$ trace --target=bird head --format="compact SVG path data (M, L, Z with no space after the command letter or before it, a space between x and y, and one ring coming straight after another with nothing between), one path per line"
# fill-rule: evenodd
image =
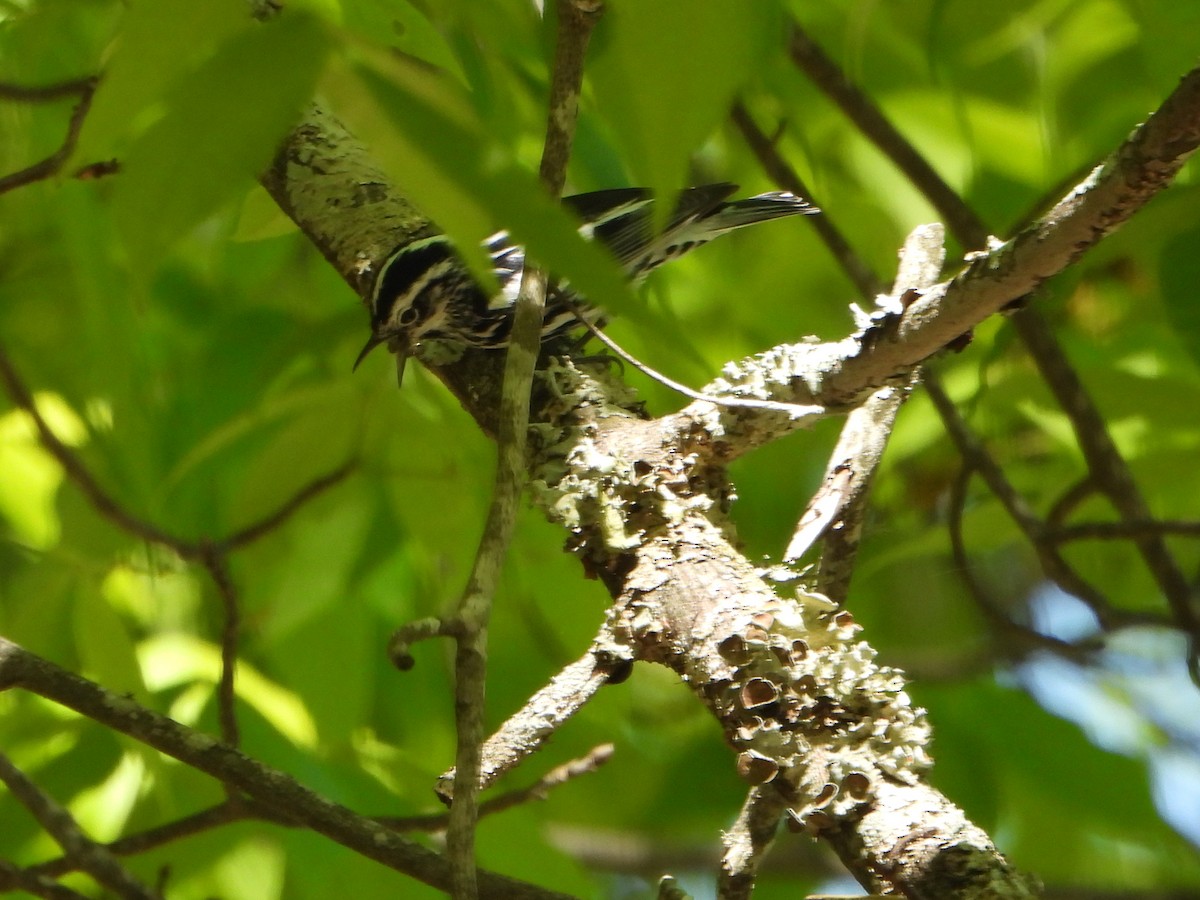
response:
M408 243L390 256L381 269L370 299L372 334L355 360L353 370L378 346L386 344L397 359L398 382L402 378L406 360L424 337L436 331L450 313L447 292L451 289L458 266L448 239L440 234Z

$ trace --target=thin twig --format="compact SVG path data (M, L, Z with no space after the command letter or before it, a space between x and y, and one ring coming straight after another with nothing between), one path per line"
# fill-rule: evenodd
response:
M455 704L457 737L456 767L457 781L447 829L447 850L454 872L453 896L458 900L474 900L477 895L474 854L477 801L484 729L487 634L491 603L516 522L519 499L527 477L525 453L533 375L540 348L547 280L545 271L528 264L522 274L505 364L497 444L497 469L492 501L473 569L453 618L458 622ZM543 185L554 198L561 194L575 129L586 48L602 7L596 0L558 0L558 27L545 139L539 174Z
M1046 537L1044 525L1025 499L1008 480L1001 467L972 432L942 386L939 378L932 372L926 375L925 388L966 466L971 471L979 474L1036 552L1044 572L1065 592L1078 598L1091 609L1104 629L1111 630L1135 624L1147 624L1147 618L1115 609L1099 589L1092 585L1071 567ZM977 597L981 592L976 588L972 591Z
M790 46L793 60L906 175L943 216L957 239L966 247L985 247L990 233L984 223L872 103L795 22ZM1014 326L1067 417L1097 485L1108 496L1124 520L1143 521L1151 518L1149 507L1110 436L1102 415L1041 317L1031 308L1013 316ZM1149 120L1084 184L1090 189L1102 178L1128 170L1129 177L1117 180L1106 225L1109 230L1125 218L1144 193L1160 190L1195 147L1196 70L1189 74ZM1171 608L1178 625L1190 638L1188 661L1193 680L1200 684L1200 616L1194 611L1188 583L1159 533L1136 539L1136 545ZM1040 220L1050 224L1071 213L1088 194L1077 187ZM1098 236L1076 243L1075 256L1091 245Z
M0 379L13 402L32 419L42 446L61 466L68 480L80 490L93 508L123 530L143 540L167 546L184 560L198 564L208 573L221 599L224 616L221 638L222 667L218 687L219 720L223 739L232 746L238 746L239 738L235 707L235 681L240 622L237 590L228 568L227 551L243 547L280 527L306 503L347 476L354 468L354 463L348 463L306 485L269 515L224 540L188 539L172 534L126 509L115 497L103 488L75 453L56 436L38 409L31 393L16 371L4 349L0 346Z
M1092 477L1088 475L1078 481L1070 487L1054 502L1046 516L1047 524L1053 527L1061 526L1074 510L1087 499L1097 493L1098 489Z
M0 86L0 96L27 101L56 99L60 97L79 95L68 122L67 131L61 144L52 154L40 161L19 171L0 177L0 195L22 186L51 177L59 171L73 152L89 109L98 79L90 78L39 88L20 88L14 85ZM15 96L23 92L24 96Z
M613 744L599 745L582 757L571 760L550 770L540 779L527 787L511 791L489 799L479 804L478 811L479 818L497 814L512 808L532 802L545 800L551 790L579 777L594 772L610 760L614 750ZM434 832L445 830L449 822L449 813L441 813L422 816L396 817L379 817L375 820L399 832L415 831Z
M125 531L144 540L166 545L185 558L195 558L199 551L198 545L181 539L130 512L102 488L83 464L56 436L42 417L28 389L18 375L3 347L0 347L0 379L13 402L27 414L34 423L41 444L62 467L65 475L83 494L93 508Z
M1032 649L1048 650L1062 656L1081 662L1100 647L1097 641L1090 641L1083 645L1076 645L1048 636L1015 622L1001 612L1000 607L988 593L985 587L975 576L964 538L963 525L969 483L974 472L971 461L965 459L963 467L952 483L949 501L948 529L952 555L955 561L957 573L977 607L993 628L993 637L1005 637L1004 655L1011 658L1014 654L1013 643L1018 654L1022 656Z
M760 129L742 103L738 100L732 108L731 117L765 172L781 189L812 201L818 207L822 206L810 188L777 149L777 141L773 140ZM882 290L882 285L877 276L857 253L829 215L813 217L812 225L836 261L864 299L870 299Z
M606 621L589 650L554 676L547 685L532 695L484 744L481 757L480 788L486 788L538 750L607 683L618 673L626 670L633 663L630 656L621 657L619 645L611 633L613 623ZM459 783L455 771L451 770L439 778L437 792L445 798L454 795Z
M227 801L190 815L111 842L103 846L107 851L115 856L131 856L147 852L172 842L238 821L250 818L266 818L283 825L283 821L243 796L236 801ZM45 876L59 876L78 868L77 863L70 857L64 856L29 867L28 872Z
M240 610L237 591L230 574L225 556L217 547L211 545L206 547L200 561L211 576L221 599L224 617L221 635L221 670L217 692L219 721L222 738L229 746L237 747L240 743L239 728L236 715L236 677L240 631Z
M84 76L76 79L53 83L48 85L32 86L0 81L0 100L31 103L51 101L68 97L83 96L95 89L97 78L93 76Z
M444 617L426 617L405 623L393 633L388 646L388 656L397 669L404 671L411 670L416 663L411 650L413 644L436 637L457 637L460 630L460 623L455 619Z
M117 895L128 900L161 900L128 872L106 848L87 837L67 809L63 807L42 791L16 767L6 755L0 753L0 779L12 794L34 817L78 868L86 872Z
M19 890L44 900L89 900L86 896L62 885L45 876L27 869L21 869L9 861L0 859L0 890L5 892Z
M1056 543L1062 543L1084 539L1103 540L1122 540L1143 538L1153 535L1173 535L1193 537L1200 537L1200 521L1158 520L1151 519L1145 521L1093 522L1047 529L1043 535L1045 540Z
M878 146L921 192L943 218L952 234L968 248L982 248L986 246L988 234L980 221L921 154L892 124L866 93L856 86L794 20L793 20L789 49L793 61L854 123L862 134Z
M123 530L146 541L163 544L187 561L201 561L211 553L211 547L219 547L222 551L239 549L279 527L306 503L353 472L356 463L351 462L315 479L261 520L221 540L192 540L169 533L153 523L132 513L102 487L83 463L51 430L38 409L30 391L18 374L4 348L0 345L0 380L13 402L31 418L37 431L40 443L62 467L66 476L85 496L93 508Z
M1145 522L1153 517L1150 508L1111 436L1105 421L1076 372L1036 311L1028 308L1013 317L1014 325L1071 425L1092 477L1126 522ZM1179 628L1189 636L1188 667L1193 681L1200 685L1200 621L1186 577L1172 556L1161 533L1143 533L1132 540L1162 592Z
M276 530L310 501L328 489L338 484L350 475L357 467L357 461L349 461L335 469L314 479L295 493L276 510L257 521L222 540L219 545L225 550L235 550L253 542Z

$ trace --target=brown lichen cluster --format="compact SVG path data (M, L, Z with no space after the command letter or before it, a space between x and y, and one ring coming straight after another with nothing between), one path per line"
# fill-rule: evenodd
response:
M848 613L818 594L802 593L793 601L783 600L753 615L718 644L718 653L729 668L728 676L711 680L702 690L726 726L727 738L739 752L738 771L749 783L774 784L791 806L794 818L818 831L826 816L845 816L870 799L872 783L881 775L911 785L931 764L926 748L931 735L923 710L912 705L900 672L875 663L875 653L867 643L854 639L860 628Z

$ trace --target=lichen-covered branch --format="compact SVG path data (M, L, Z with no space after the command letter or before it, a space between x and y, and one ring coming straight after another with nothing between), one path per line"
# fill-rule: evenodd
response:
M614 673L625 671L632 663L632 651L627 647L618 647L611 634L611 625L607 621L592 647L579 659L567 665L543 688L532 695L518 712L511 716L483 745L479 778L481 789L488 787L539 749L605 685L614 679ZM439 779L437 791L444 799L453 796L456 773L452 770Z
M845 615L819 595L777 593L725 539L721 524L731 491L720 466L729 459L829 412L850 409L886 381L903 373L1067 264L1136 209L1176 170L1199 136L1194 111L1200 77L1188 78L1174 99L1119 153L1054 211L1009 242L974 260L956 278L932 288L840 342L778 347L728 370L719 392L810 406L807 412L722 407L700 401L676 415L648 421L634 411L625 389L609 373L564 359L545 369L534 412L534 496L550 516L573 535L571 545L611 590L620 611L616 635L636 658L658 662L676 669L721 723L746 778L779 791L805 826L822 835L856 835L861 871L887 872L888 884L900 892L929 876L928 858L911 868L890 863L882 846L858 834L864 808L886 794L895 810L929 803L934 794L921 782L927 725L909 703L899 674L879 667ZM495 430L497 404L496 362L483 352L435 370L488 432ZM329 170L370 171L369 163L308 167L303 142L321 123L309 120L291 139L269 180L281 197L304 196L306 188L288 185L289 179L316 179L327 196L339 178L354 195L358 185L343 174L330 181ZM386 228L363 218L358 248L338 237L326 253L350 283L362 289L361 260L372 259L373 247L393 247L418 230L401 214L391 239ZM972 843L953 852L995 862L993 875L1011 884L1015 897L1030 889L1000 864L989 842L957 827L941 832L950 815L917 834L898 834L903 845L949 848L966 836ZM319 242L329 226L300 219L301 226ZM344 136L335 141L343 153L362 152ZM938 896L965 897L949 882Z
M1113 231L1167 185L1200 144L1200 68L1188 73L1158 110L1129 139L1045 215L1010 238L972 256L954 279L932 286L906 308L839 342L782 345L728 366L707 390L717 395L814 406L813 416L798 416L752 408L693 403L678 414L672 426L680 440L693 439L692 448L726 461L811 422L822 409L832 413L858 405L870 391L943 349L980 322L1033 291ZM1116 470L1128 471L1105 447L1082 434L1087 428L1076 428L1091 448L1088 459L1126 489L1118 492L1129 502L1128 478L1117 478ZM1062 393L1067 410L1083 409L1086 394L1077 381ZM1134 518L1146 518L1144 505L1130 508Z
M842 509L835 523L825 534L817 585L820 591L840 604L846 600L855 563L870 489L900 409L920 379L920 369L913 369L901 384L886 386L874 392L860 407L849 414L827 468L827 481L842 471L849 470ZM915 296L937 282L945 259L944 229L940 224L920 226L909 235L900 258L900 267L893 286L893 294L898 297ZM796 558L790 546L786 558Z
M628 390L602 369L562 359L545 370L537 396L534 423L534 499L574 536L571 543L618 600L617 638L634 657L666 664L679 672L722 724L748 780L774 785L799 818L821 833L825 816L850 828L878 783L918 786L926 760L923 745L928 730L919 711L910 706L899 674L875 666L870 648L854 638L854 624L822 597L780 598L725 539L720 524L730 491L702 422L693 420L686 440L680 440L680 416L648 421L635 411ZM459 362L435 370L488 431L495 428L496 364L485 354L469 354ZM308 170L296 163L309 155L294 144L317 125L310 120L293 136L280 159L288 174L272 173L279 190L287 177L316 178L330 191L327 169ZM340 244L326 255L351 265L342 275L361 286L354 263L362 254ZM371 246L392 246L385 233L363 234ZM300 221L307 232L319 239L325 227ZM345 136L337 141L343 152L361 152ZM370 165L339 163L342 172ZM904 884L906 871L894 872L894 882ZM285 188L284 195L305 194L302 188ZM837 347L822 350L833 363Z
M324 257L360 296L368 297L379 267L396 247L437 233L436 227L390 186L390 181L358 141L324 108L314 104L283 144L271 166L259 180L283 211L301 227Z
M1069 262L1111 231L1171 181L1196 148L1200 135L1200 68L1186 74L1165 102L1109 159L1043 217L1004 247L1016 251L1015 240L1024 240L1019 259L1015 256L1003 265L1036 277L1027 282L1031 291L1052 272L1039 274L1031 259L1066 255ZM935 206L963 247L984 248L989 241L985 224L869 99L797 24L793 23L790 50L794 61ZM1029 307L1013 317L1014 327L1068 418L1089 467L1092 483L1107 495L1125 521L1146 521L1150 508L1109 433L1102 415L1064 352L1035 308ZM1188 661L1193 680L1200 684L1200 615L1195 611L1188 582L1160 534L1147 533L1134 543L1171 607L1177 626L1191 637Z
M752 895L760 865L772 845L787 806L782 797L769 786L754 786L749 789L741 811L733 826L723 837L725 851L718 875L717 888L719 900L748 900Z

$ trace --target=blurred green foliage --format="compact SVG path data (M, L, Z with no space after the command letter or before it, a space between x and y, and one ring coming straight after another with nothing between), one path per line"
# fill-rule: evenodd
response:
M430 785L453 757L449 654L442 644L421 645L414 672L394 672L382 650L397 623L440 611L463 585L488 500L493 449L433 378L414 371L398 394L384 353L349 373L367 321L355 297L253 184L276 142L315 92L354 130L432 217L464 240L507 226L626 310L610 333L653 366L700 385L726 361L802 335L843 336L854 291L802 220L737 233L654 276L638 314L533 195L553 32L527 0L312 0L261 26L235 0L10 0L0 3L0 81L37 85L104 72L72 166L120 158L122 174L93 182L58 177L0 196L0 338L57 433L122 505L183 538L223 537L271 513L315 478L353 460L355 472L231 560L244 614L238 701L246 751L361 811L399 815L437 809ZM737 181L748 194L772 187L725 114L738 95L863 255L887 281L906 231L935 217L928 205L788 61L787 18L794 14L1001 235L1105 157L1194 64L1200 11L1168 0L1035 0L709 4L613 0L593 45L569 189ZM907 666L938 730L936 781L1024 865L1056 885L1200 888L1200 858L1159 819L1147 786L1147 753L1173 736L1130 695L1113 690L1113 709L1142 718L1143 736L1115 755L1030 700L996 657L994 637L953 570L944 519L957 461L930 406L919 397L904 410L877 487L851 607L885 660ZM222 605L203 572L116 528L89 506L37 443L28 418L0 399L0 633L183 722L214 732ZM1191 171L1039 299L1158 515L1194 518L1200 487L1195 273L1200 224L1195 178ZM607 768L481 827L482 864L582 896L622 896L636 883L588 871L556 847L567 827L622 833L649 846L715 846L743 794L717 729L672 677L641 667L627 685L607 689L513 784L606 740L618 747ZM0 746L102 841L151 826L221 799L213 782L32 697L0 694ZM564 536L530 512L521 523L493 621L489 719L497 723L589 644L608 598L561 549ZM169 863L171 898L395 897L397 877L307 834L244 823L164 848L130 863L145 878ZM1041 512L1084 472L1068 423L1003 323L986 323L968 350L938 363L947 386L1015 483ZM777 557L821 472L838 423L827 423L738 462L736 523L751 558ZM964 527L981 579L1018 616L1041 574L994 498L973 489ZM45 157L62 141L71 100L40 104L0 102L0 174ZM1161 598L1129 548L1084 543L1069 556L1119 607L1162 612ZM0 856L27 864L57 852L9 796L0 796ZM761 896L793 896L824 876L800 871L766 878ZM682 403L657 385L643 387L653 413ZM1174 544L1186 572L1200 564L1195 544ZM775 858L783 866L802 838L787 836ZM433 894L403 883L403 897Z

